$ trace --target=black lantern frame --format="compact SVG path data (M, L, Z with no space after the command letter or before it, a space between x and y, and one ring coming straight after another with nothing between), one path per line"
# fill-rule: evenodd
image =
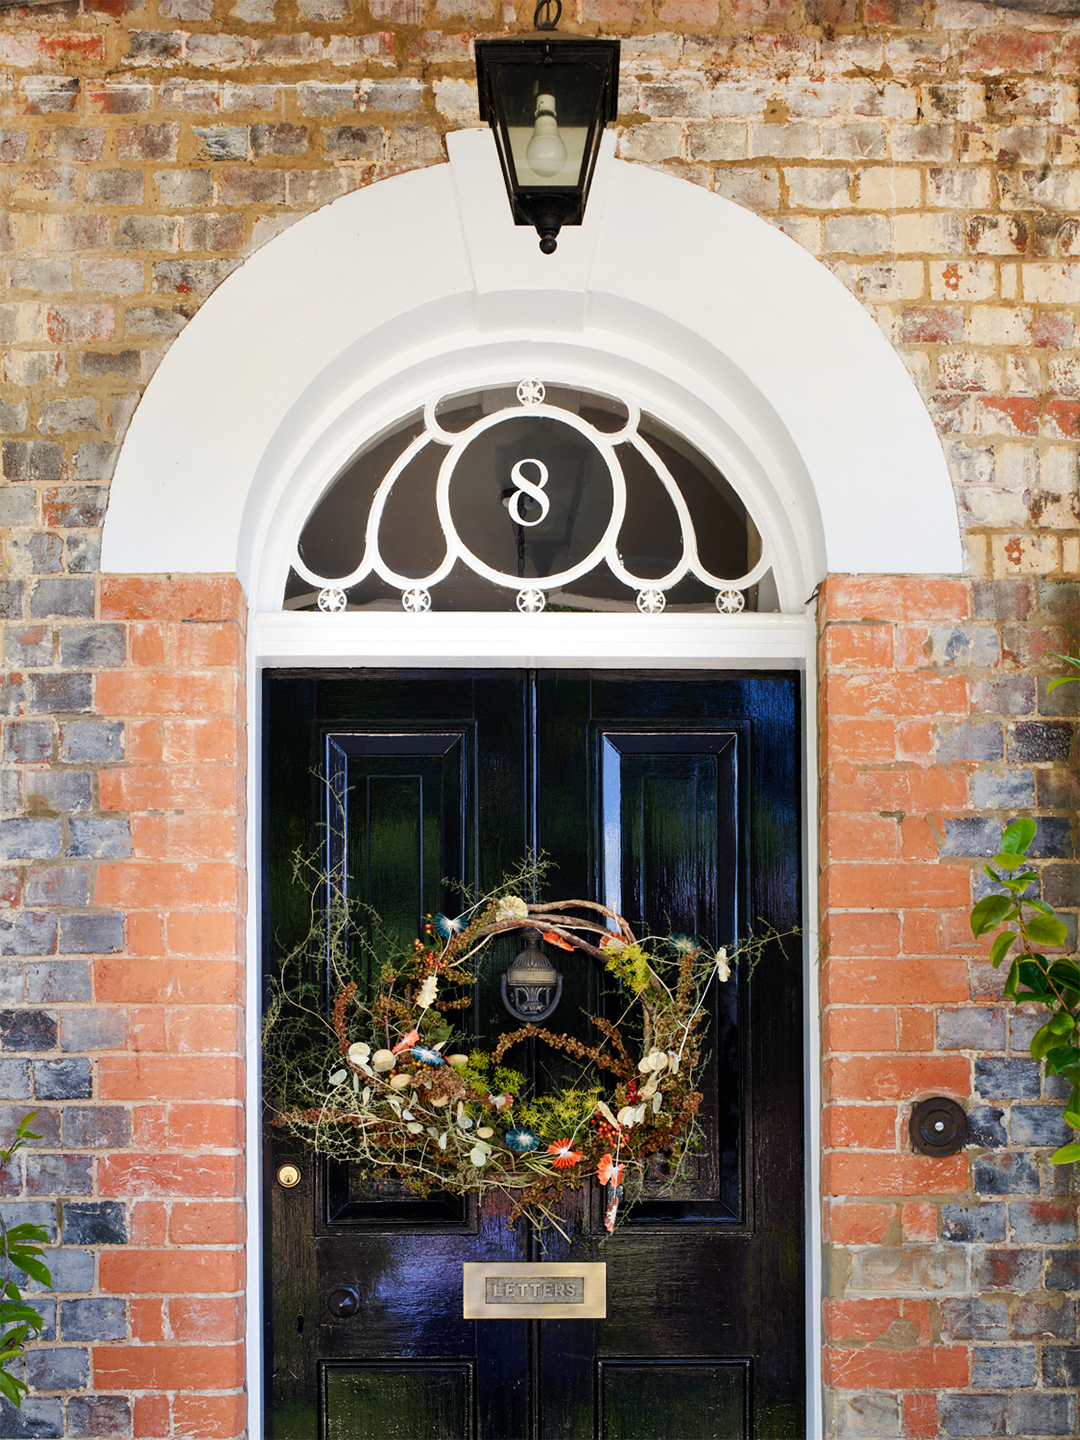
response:
M553 253L561 227L581 224L605 125L617 117L620 41L561 35L542 29L528 35L477 40L475 45L480 116L494 131L515 224L534 226L540 235L540 250Z

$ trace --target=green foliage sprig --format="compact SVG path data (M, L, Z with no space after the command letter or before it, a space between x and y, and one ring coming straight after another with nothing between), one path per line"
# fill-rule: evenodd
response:
M43 1319L37 1310L24 1301L19 1287L12 1275L13 1267L43 1285L51 1286L51 1273L43 1261L41 1244L49 1241L47 1231L30 1223L8 1227L0 1212L0 1253L3 1259L2 1278L0 1282L0 1393L18 1408L29 1387L20 1376L10 1373L10 1368L21 1363L32 1337L37 1338L43 1327ZM20 1119L12 1144L6 1149L0 1148L0 1167L6 1167L15 1155L29 1140L42 1138L29 1128L36 1111Z
M1006 893L987 895L973 907L969 922L976 938L998 930L990 949L990 963L996 968L1012 955L1003 995L1018 1004L1037 1003L1049 1009L1051 1018L1036 1031L1029 1045L1033 1060L1042 1061L1047 1075L1061 1074L1071 1085L1071 1093L1063 1109L1064 1119L1074 1129L1080 1129L1080 1046L1076 1045L1080 1013L1080 970L1074 958L1048 957L1043 950L1064 948L1067 943L1066 926L1048 903L1026 892L1038 876L1026 858L1036 835L1036 821L1028 818L1012 821L1003 831L1000 851L985 871ZM1055 1165L1080 1160L1080 1142L1063 1144L1050 1159Z

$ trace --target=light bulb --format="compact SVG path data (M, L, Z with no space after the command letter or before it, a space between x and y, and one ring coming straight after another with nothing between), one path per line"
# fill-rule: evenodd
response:
M555 176L562 170L567 158L567 149L559 133L555 111L554 96L540 94L536 102L536 117L532 136L526 149L526 160L534 173L547 178Z

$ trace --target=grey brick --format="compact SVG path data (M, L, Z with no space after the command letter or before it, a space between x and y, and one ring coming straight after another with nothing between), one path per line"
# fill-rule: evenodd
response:
M254 156L269 155L301 156L306 153L308 145L308 132L306 127L300 127L290 124L256 124L251 127L250 137Z
M131 1144L131 1116L124 1107L97 1105L80 1106L66 1105L63 1111L63 1142L65 1146L80 1149L104 1149L125 1148Z
M327 155L340 160L364 160L373 161L382 159L384 134L382 128L377 126L349 126L328 127L324 132L324 143Z
M1032 707L1040 716L1051 717L1073 717L1077 714L1078 700L1077 692L1074 685L1062 686L1050 689L1054 677L1041 675L1038 679L1037 688L1038 692L1037 705Z
M1013 1052L1022 1052L1026 1058L1030 1051L1030 1043L1035 1033L1045 1022L1045 1013L1041 1010L1029 1012L1013 1009L1008 1014L1009 1044Z
M1034 1386L1037 1382L1037 1354L1034 1346L1009 1345L1000 1347L975 1347L973 1354L972 1385L979 1389L1015 1389Z
M966 1243L975 1240L992 1241L1005 1241L1005 1211L1003 1205L990 1203L970 1205L951 1204L942 1206L942 1240Z
M25 1296L26 1302L42 1316L43 1324L40 1339L46 1341L52 1341L56 1339L56 1316L57 1304L55 1300L47 1296L34 1296L26 1292ZM48 1260L52 1261L52 1254Z
M94 613L95 583L91 578L43 578L35 581L31 594L30 611L31 618L66 617L92 617Z
M63 478L63 448L54 442L9 440L4 442L0 451L3 477L12 481L56 481Z
M92 1290L95 1283L95 1252L71 1248L61 1248L50 1253L49 1264L52 1281L52 1291L56 1293L74 1293L78 1294Z
M1069 819L1065 817L1042 816L1036 818L1036 834L1030 852L1032 858L1047 859L1074 859L1074 854Z
M0 1010L0 1041L6 1051L41 1051L57 1048L57 1021L54 1013L38 1009Z
M87 174L84 195L87 202L111 205L141 205L143 201L143 177L141 171L133 168L112 168L91 171Z
M112 818L95 818L91 819L73 819L68 823L72 841L68 852L72 857L93 858L121 858L131 855L130 825L128 819Z
M973 761L990 762L1004 759L1004 741L1000 722L973 721L954 725L938 725L937 730L936 756L939 761Z
M1030 1299L1022 1299L1010 1313L1009 1334L1014 1338L1041 1341L1054 1338L1066 1340L1076 1339L1076 1303L1068 1299L1059 1304Z
M62 1051L78 1053L92 1050L124 1048L127 1042L127 1029L125 1011L115 1008L89 1008L60 1011L60 1038Z
M0 527L27 527L35 524L37 515L36 494L32 488L0 487Z
M20 797L19 776L17 771L6 769L0 769L0 812L10 813L21 805ZM4 688L0 684L0 697Z
M0 618L9 619L18 619L22 617L24 589L23 582L16 580L5 580L0 582Z
M28 1149L57 1149L60 1145L60 1130L61 1114L58 1109L42 1108L34 1104L0 1105L0 1134L9 1134L15 1129L21 1120L33 1114L34 1118L31 1124L32 1134L38 1138L27 1140Z
M30 1004L43 1004L87 1001L91 999L91 982L88 962L55 960L47 962L33 962L26 966L26 998Z
M1042 1357L1042 1378L1044 1386L1051 1388L1072 1388L1080 1386L1080 1346L1060 1346L1043 1346Z
M65 542L68 572L72 574L90 574L100 569L101 539L99 535L85 534L83 535L69 535Z
M116 1298L96 1298L91 1298L60 1301L60 1333L63 1339L78 1341L107 1341L127 1338L126 1304L124 1300Z
M49 1349L31 1350L26 1357L27 1381L38 1391L83 1389L89 1382L89 1358L87 1350L73 1347L54 1347Z
M58 771L30 772L24 775L24 792L28 803L34 801L40 802L33 808L38 810L45 809L61 814L84 812L92 808L93 799L91 778L89 774Z
M108 1395L72 1396L67 1403L67 1434L74 1440L80 1440L84 1437L115 1436L129 1436L132 1432L132 1420L130 1402L124 1396Z
M124 946L124 917L118 913L86 913L61 915L58 952L62 954L108 954L120 952Z
M971 777L972 801L976 809L1028 810L1035 807L1035 785L1034 772L1027 769L1011 769L1001 776L986 770L976 770Z
M25 704L26 694L23 676L16 674L0 677L0 714L12 715L21 713ZM0 581L0 600L2 600L4 585Z
M30 1074L28 1060L0 1059L0 1099L7 1100L26 1099L30 1098Z
M944 1299L941 1303L943 1336L952 1339L1007 1339L1007 1307L1004 1301L987 1301L980 1298Z
M1076 582L1041 579L1036 580L1036 590L1038 606L1047 620L1056 623L1072 624L1080 619L1080 586Z
M92 1082L91 1061L84 1057L74 1057L69 1059L33 1062L33 1069L35 1093L39 1099L59 1100L74 1099L89 1099L92 1095Z
M4 658L8 664L20 666L51 666L54 662L55 629L51 626L39 623L32 625L11 625L5 630Z
M1068 761L1071 752L1074 727L1066 721L1021 721L1010 723L1008 727L1008 753L1010 762L1031 762Z
M47 721L29 721L21 723L8 724L4 726L4 760L14 763L32 764L52 761L52 724Z
M86 626L65 626L60 629L60 646L61 664L68 666L98 668L123 665L126 659L126 651L124 630L121 625L98 624Z
M1033 1106L1013 1105L1011 1112L1009 1127L1011 1142L1016 1145L1041 1146L1059 1146L1068 1142L1073 1134L1066 1124L1060 1110L1053 1105Z
M201 127L197 126L192 129L198 145L196 158L204 160L246 160L248 156L248 132L246 127Z
M991 856L997 853L1000 847L1001 827L999 820L982 817L965 817L957 819L945 819L944 824L944 842L940 848L940 854L947 856Z
M1047 903L1055 907L1074 907L1080 904L1080 865L1049 865L1042 868L1042 894Z
M1080 1254L1074 1248L1063 1250L1052 1250L1047 1252L1047 1264L1045 1280L1046 1290L1058 1290L1075 1291L1080 1290Z
M38 906L58 906L71 907L88 905L90 898L90 873L88 867L79 865L64 865L60 866L40 866L29 869L23 891L24 904Z
M981 1097L989 1099L998 1098L1013 1098L1017 1099L1040 1098L1040 1066L1029 1059L1006 1059L980 1058L975 1061L976 1090Z
M1008 1207L1010 1224L1014 1241L1029 1242L1048 1244L1063 1244L1075 1242L1076 1236L1076 1220L1075 1205L1055 1200L1011 1201Z
M91 676L73 672L66 674L33 674L29 675L30 713L42 714L75 713L91 710Z
M126 1244L128 1239L125 1206L120 1201L98 1201L94 1202L72 1202L63 1205L63 1225L64 1243L93 1245L102 1244Z
M9 1228L15 1225L28 1224L39 1226L48 1234L51 1243L56 1241L57 1230L55 1206L51 1202L38 1200L29 1201L5 1200L0 1209L5 1225Z
M14 913L10 918L0 912L0 955L47 955L55 953L58 927L56 915L49 912L28 910Z
M1026 1154L1003 1152L978 1158L973 1166L973 1187L976 1193L998 1195L1039 1192L1039 1178L1037 1169Z
M77 485L59 487L49 492L48 513L52 524L63 529L91 528L96 529L102 527L109 492L107 487L81 483ZM69 546L72 540L68 537Z
M38 859L49 858L58 855L61 837L59 821L50 819L26 818L0 819L0 859Z
M999 1008L980 1007L940 1010L937 1017L937 1042L939 1050L968 1049L986 1051L1003 1051L1005 1047L1005 1024L1004 1013Z
M1037 1249L1011 1248L996 1244L974 1252L976 1287L979 1291L1006 1291L1014 1294L1039 1289L1043 1252Z
M59 760L69 763L94 763L118 761L124 759L124 722L96 720L63 721L58 725Z
M1037 687L1033 678L1025 675L1013 675L1005 677L985 678L977 680L972 687L972 710L982 713L1009 715L1030 715L1036 708Z
M1006 1412L1006 1397L991 1395L942 1394L939 1399L939 1417L945 1434L950 1437L977 1437L981 1440L1005 1434Z
M64 1432L63 1424L62 1401L57 1398L28 1398L23 1400L21 1408L17 1410L5 1399L0 1399L0 1437L33 1437L37 1440L50 1440L54 1437L62 1437Z
M1034 1394L1013 1394L1010 1405L1008 1435L1047 1437L1057 1435L1071 1435L1075 1433L1076 1397L1064 1394Z
M1003 1122L1004 1110L991 1106L973 1107L968 1113L969 1129L969 1143L976 1146L994 1148L1006 1144L1006 1134Z
M32 1154L25 1157L26 1191L28 1195L86 1195L91 1193L93 1188L92 1161L89 1156L75 1156L44 1154Z

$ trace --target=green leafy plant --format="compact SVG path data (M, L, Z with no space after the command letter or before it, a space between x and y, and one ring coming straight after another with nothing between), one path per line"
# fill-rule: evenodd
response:
M49 1242L46 1230L31 1224L7 1225L0 1212L0 1249L3 1259L3 1270L0 1285L0 1393L18 1408L29 1387L11 1368L19 1365L25 1356L29 1341L41 1332L44 1320L35 1308L24 1301L19 1286L12 1274L13 1269L46 1286L51 1285L51 1274L42 1259L41 1244ZM12 1144L6 1149L0 1148L0 1166L6 1167L18 1151L30 1140L42 1138L29 1127L37 1111L23 1117L17 1126Z
M1019 1004L1038 1003L1050 1010L1050 1018L1035 1032L1030 1044L1031 1057L1043 1063L1047 1075L1061 1074L1071 1084L1071 1093L1064 1107L1064 1119L1074 1129L1080 1129L1080 1047L1077 1043L1080 1020L1080 970L1075 959L1043 954L1044 949L1060 950L1068 944L1066 926L1048 903L1026 892L1038 878L1027 857L1036 833L1036 821L1028 818L1012 821L1003 831L1000 851L985 871L1006 893L987 895L973 907L969 922L976 938L997 931L990 950L990 962L996 969L1011 955L1011 963L1003 995ZM1051 1157L1052 1163L1062 1164L1080 1160L1080 1142L1063 1144Z

